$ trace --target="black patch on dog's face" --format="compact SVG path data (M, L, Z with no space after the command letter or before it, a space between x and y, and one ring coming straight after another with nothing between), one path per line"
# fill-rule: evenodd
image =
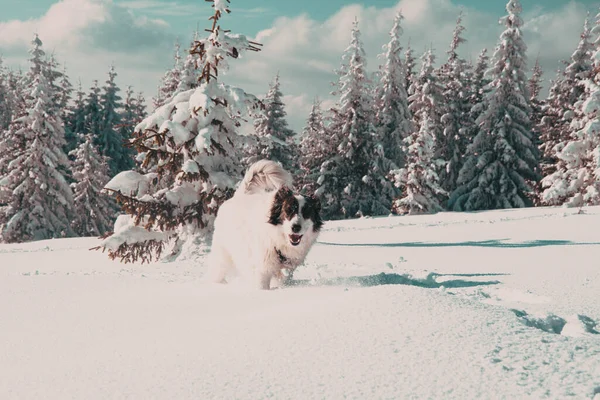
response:
M305 201L301 210L299 210L299 203L297 199L289 188L281 187L276 194L271 208L268 222L273 225L277 225L282 224L284 220L291 220L300 213L305 220L312 220L313 224L313 231L316 232L320 230L323 225L320 213L321 209L320 200L313 196L309 196L305 197Z
M280 225L284 219L291 219L298 211L298 202L289 188L283 187L277 191L271 208L268 222L273 225Z
M313 231L318 232L323 225L320 213L321 209L321 204L319 199L313 196L308 196L310 197L305 197L305 203L302 209L302 215L304 219L311 219L313 222Z

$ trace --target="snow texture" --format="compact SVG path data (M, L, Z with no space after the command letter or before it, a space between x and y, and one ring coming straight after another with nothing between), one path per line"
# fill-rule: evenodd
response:
M593 399L600 391L600 302L600 271L597 264L600 252L596 228L600 223L600 207L589 207L583 215L574 210L543 208L475 213L446 213L413 217L366 218L350 221L328 222L305 264L296 271L293 286L270 291L247 290L231 285L216 285L204 283L205 261L124 266L88 249L98 244L97 238L66 239L0 246L0 312L4 329L0 329L0 398L84 398L89 399L124 398L229 399L235 398L418 399Z

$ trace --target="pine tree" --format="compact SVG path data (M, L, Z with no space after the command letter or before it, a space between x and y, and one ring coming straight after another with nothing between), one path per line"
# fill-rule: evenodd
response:
M411 85L413 84L416 77L415 69L416 67L416 59L413 54L413 50L411 47L409 42L406 50L404 54L404 65L405 73L404 73L406 84L406 91L408 92Z
M521 29L523 22L520 16L522 9L519 0L509 0L507 7L508 15L500 20L507 28L502 34L494 55L494 64L489 72L492 78L486 100L486 107L477 121L480 131L468 149L466 161L460 173L457 190L451 196L448 206L456 210L463 211L524 207L532 205L531 195L533 182L537 182L538 153L534 143L529 116L531 112L526 74L526 48Z
M433 136L435 145L433 163L439 168L445 165L444 161L439 157L441 144L445 143L444 136L444 129L441 120L445 112L445 100L443 90L438 76L434 68L435 61L435 57L431 49L423 54L422 59L421 70L415 78L413 83L409 89L409 108L412 113L417 130L421 129L425 113L428 117L428 128Z
M459 15L448 54L448 59L439 70L440 82L444 89L444 113L440 120L444 130L441 140L437 144L437 157L445 162L438 171L441 187L449 194L457 188L458 177L463 164L463 159L468 143L468 133L475 123L471 118L471 89L469 79L469 67L466 61L457 54L458 46L467 41L461 36L464 30L462 15Z
M480 53L473 69L471 80L470 100L471 112L471 119L474 123L485 109L485 100L489 91L489 85L490 81L487 76L487 72L489 68L489 58L487 54L487 49L484 48ZM478 132L479 128L475 123L468 135L467 143L471 143Z
M400 214L415 214L434 213L444 210L438 199L446 193L439 184L440 179L436 171L437 167L434 154L436 146L433 126L435 122L431 120L431 115L426 108L422 108L420 118L421 122L419 131L413 133L405 140L407 155L407 167L392 171L394 178L395 184L403 189L404 197L394 201L393 212Z
M1 193L3 206L0 215L0 238L6 242L16 242L45 239L73 235L70 225L73 202L72 193L62 171L68 170L68 159L63 151L64 141L63 124L59 116L52 112L54 105L54 93L47 79L48 73L43 57L42 43L37 34L32 43L30 65L24 95L23 107L12 121L8 129L8 141L3 142L3 146L8 145L7 153L11 160L0 179Z
M181 46L178 42L175 44L174 63L172 68L165 73L160 83L157 96L153 100L153 104L155 109L165 104L172 96L178 92L178 87L182 79L182 73L183 69L180 52L181 50Z
M585 92L585 82L592 70L592 60L593 44L591 40L592 34L589 24L589 20L586 18L578 45L564 71L560 72L550 88L548 98L542 110L543 115L538 128L539 130L540 150L542 154L541 166L544 177L552 175L559 167L564 169L565 165L557 166L561 163L557 155L568 142L573 139L570 125L574 115L575 104L582 100ZM549 204L559 204L561 200L557 198L548 197Z
M112 66L108 72L109 77L102 91L99 102L101 115L100 130L95 137L95 143L102 155L108 157L110 170L113 176L122 171L127 170L133 167L134 163L131 150L125 146L125 139L119 130L119 126L121 123L120 109L122 108L121 99L119 95L120 90L115 81L117 74Z
M247 161L251 163L261 159L267 159L280 162L286 170L294 172L297 168L297 160L294 158L296 153L293 147L293 138L295 134L288 126L286 119L285 105L283 102L283 95L280 89L280 85L279 74L277 74L272 82L268 91L263 101L264 108L255 119L254 124L254 130L258 140L255 147L250 150L254 157L249 157Z
M85 119L83 131L76 133L91 133L96 138L100 136L102 131L103 119L100 101L101 90L98 85L98 81L94 79L93 84L88 93L84 103L84 113Z
M9 127L8 126L12 117L12 113L10 97L10 91L8 79L9 79L7 70L4 66L2 57L0 57L0 138L2 135L2 131Z
M442 206L440 200L446 193L440 186L440 181L437 171L443 163L436 154L439 150L438 141L443 140L443 128L441 122L444 98L443 93L433 66L435 59L432 51L428 50L423 56L421 69L410 88L410 109L414 116L418 129L405 139L404 143L407 160L406 167L391 172L396 186L402 189L403 197L394 201L393 211L400 214L411 213L428 213L442 211Z
M393 168L402 168L405 163L405 155L402 150L403 142L413 129L411 121L412 117L408 107L408 96L406 90L405 67L400 54L402 49L399 38L402 34L401 22L403 18L402 13L397 13L390 35L390 41L384 47L385 53L380 56L385 62L380 68L381 77L376 90L375 98L376 126L381 143L385 151L385 155L393 164Z
M79 146L80 134L87 133L86 118L88 109L86 109L86 103L84 98L85 94L82 88L81 82L79 82L78 87L73 105L69 106L69 111L66 115L65 126L66 149L69 151L68 154Z
M144 175L134 171L123 171L106 185L107 190L113 192L127 215L120 216L115 223L115 232L102 243L101 247L107 249L111 258L120 257L124 262L139 260L145 261L161 256L167 242L171 244L170 257L189 254L197 244L206 240L219 205L232 194L235 186L242 177L242 169L238 147L240 136L237 132L242 116L259 104L258 100L241 89L220 82L223 70L227 70L230 59L238 57L243 51L260 49L245 37L222 30L220 26L221 17L230 12L225 1L213 1L214 14L208 37L197 40L192 51L201 73L198 87L180 93L153 113L137 126L133 140Z
M76 133L71 130L71 124L69 123L73 118L72 114L74 110L69 105L72 97L73 87L67 74L66 67L64 67L60 79L58 87L58 104L57 102L60 118L64 122L65 138L66 144L64 150L67 154L73 149L71 145L77 141L76 137Z
M70 155L74 158L72 169L75 182L71 184L73 192L75 216L71 226L79 236L100 236L112 230L112 226L117 209L116 204L107 194L102 193L103 186L110 180L109 175L108 159L100 155L94 145L92 135L81 135L79 140L80 144L78 148L72 151Z
M147 115L147 111L145 101L146 101L144 96L142 92L139 92L136 98L135 103L135 108L136 122L140 122L144 119L145 119Z
M357 21L352 30L352 39L342 58L343 62L337 87L340 98L339 105L333 110L332 121L330 128L332 142L336 147L329 160L323 163L318 183L320 186L316 193L324 198L324 213L327 218L349 218L364 215L384 215L390 212L392 197L390 193L395 191L387 177L391 163L384 157L382 144L376 141L376 134L373 122L373 101L370 88L371 83L366 70L366 60Z
M330 142L330 138L325 125L320 99L315 99L313 104L305 126L301 134L301 139L299 147L300 155L300 169L301 171L297 180L297 184L302 192L311 194L315 192L318 187L317 182L320 175L321 166L330 156L333 149Z
M600 205L600 36L594 43L594 52L591 57L593 62L591 71L582 70L579 76L585 76L581 85L585 90L574 106L568 139L555 146L556 155L558 162L556 171L543 179L542 186L546 188L542 195L542 200L547 204L562 204L572 207L580 207L586 205ZM596 25L591 33L595 35L600 35L600 17L598 13Z
M194 53L195 46L198 41L198 32L196 32L193 39L190 50L185 58L185 59L181 68L180 79L176 92L181 92L196 88L199 86L200 73L199 66L197 59Z

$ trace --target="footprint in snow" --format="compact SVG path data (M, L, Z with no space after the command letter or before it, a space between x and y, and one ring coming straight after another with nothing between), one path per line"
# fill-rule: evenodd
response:
M596 330L597 322L590 318L584 315L575 315L567 318L563 318L554 314L550 313L545 316L541 317L531 315L522 310L510 309L524 325L531 327L536 328L545 332L557 334L570 337L583 337L593 335L599 335L600 332Z

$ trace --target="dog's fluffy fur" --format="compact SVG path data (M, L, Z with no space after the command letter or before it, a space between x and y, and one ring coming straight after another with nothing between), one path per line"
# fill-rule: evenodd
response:
M215 222L215 228L211 252L209 257L210 279L215 282L226 283L230 277L237 275L252 282L262 289L270 289L272 279L280 286L286 278L282 271L287 271L288 277L302 263L317 237L323 223L320 216L320 204L317 198L296 195L291 191L292 183L291 175L275 162L262 159L251 166L233 197L225 202L219 209Z

